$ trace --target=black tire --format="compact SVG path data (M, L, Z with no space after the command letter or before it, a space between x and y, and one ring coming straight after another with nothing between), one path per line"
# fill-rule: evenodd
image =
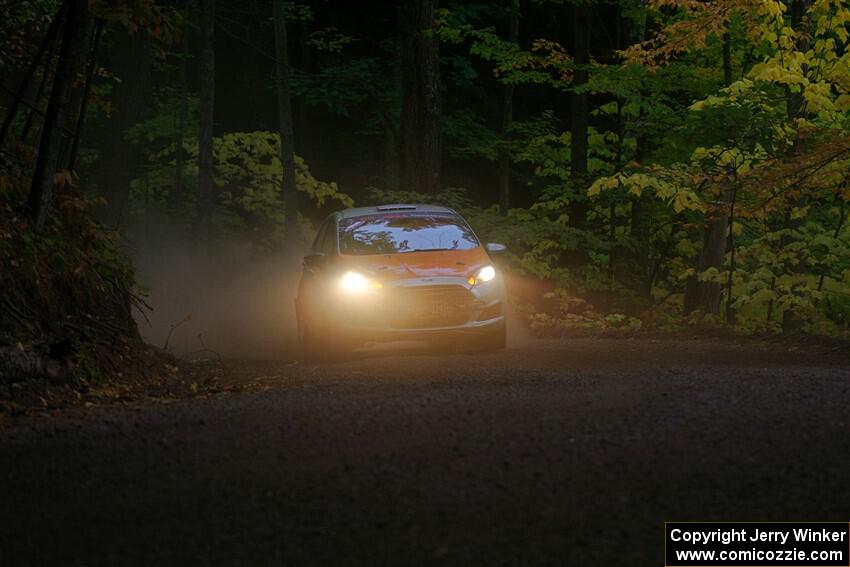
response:
M324 317L320 323L302 314L298 320L298 328L299 340L302 350L305 359L315 361L335 361L346 360L352 356L352 352L356 345L351 341L342 336Z
M309 360L316 358L316 354L319 348L318 339L307 316L303 314L299 314L297 321L298 335L298 339L301 350L302 357Z
M343 361L351 358L356 345L354 341L341 332L337 325L323 317L320 339L321 339L321 351L318 356L325 361Z

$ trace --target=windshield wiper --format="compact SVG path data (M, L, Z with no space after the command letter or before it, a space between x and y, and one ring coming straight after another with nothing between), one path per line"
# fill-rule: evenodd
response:
M413 249L407 250L400 252L401 254L417 252L438 251L447 251L454 250L454 248L431 248L427 249Z

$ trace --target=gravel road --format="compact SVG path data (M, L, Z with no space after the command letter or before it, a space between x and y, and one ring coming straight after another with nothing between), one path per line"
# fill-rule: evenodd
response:
M701 340L578 339L563 341L533 341L502 352L441 354L387 349L353 361L320 365L271 362L228 362L224 371L261 380L265 391L218 395L208 399L99 408L60 417L15 419L0 431L0 565L432 565L662 565L664 520L849 520L850 511L850 365L841 353L825 356L812 349Z

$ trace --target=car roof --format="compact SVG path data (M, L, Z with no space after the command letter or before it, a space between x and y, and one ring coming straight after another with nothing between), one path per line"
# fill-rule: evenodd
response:
M414 213L438 213L459 216L453 209L443 206L423 204L389 204L377 206L349 208L338 212L339 218L344 219L383 214L395 214L407 212Z

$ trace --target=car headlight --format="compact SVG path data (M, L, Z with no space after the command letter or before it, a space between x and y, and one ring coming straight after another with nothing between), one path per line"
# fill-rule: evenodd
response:
M488 265L480 269L475 276L471 276L467 282L472 286L473 286L479 283L484 283L488 282L492 280L496 277L496 272L493 266Z
M361 294L373 290L379 289L383 286L379 282L372 280L357 272L350 271L345 273L340 282L340 287L343 292L350 294Z

